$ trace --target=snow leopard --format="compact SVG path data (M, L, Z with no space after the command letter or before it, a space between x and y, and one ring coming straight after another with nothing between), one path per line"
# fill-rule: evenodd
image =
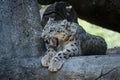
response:
M98 36L92 35L86 32L79 24L72 22L65 20L67 19L61 20L54 20L54 18L49 18L49 19L42 32L41 36L45 43L46 47L45 57L44 55L41 60L42 66L47 67L48 67L48 70L52 72L56 72L61 69L62 66L66 60L70 57L78 56L93 55L102 55L106 54L107 47L107 43L106 42L102 37Z

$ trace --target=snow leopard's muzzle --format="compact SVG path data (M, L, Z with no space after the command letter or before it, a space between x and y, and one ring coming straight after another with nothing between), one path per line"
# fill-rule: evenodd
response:
M46 44L50 47L56 48L57 46L58 48L59 42L58 38L54 37L51 38L45 37L43 39L45 43Z

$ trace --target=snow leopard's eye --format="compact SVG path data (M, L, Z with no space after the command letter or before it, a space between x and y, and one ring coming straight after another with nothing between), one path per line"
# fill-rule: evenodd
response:
M50 28L50 32L53 32L55 30L51 29Z
M60 31L61 30L57 30L58 34Z

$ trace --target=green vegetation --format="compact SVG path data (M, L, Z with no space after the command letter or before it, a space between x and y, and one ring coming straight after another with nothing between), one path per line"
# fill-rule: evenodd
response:
M91 24L83 20L79 19L78 20L79 23L88 33L96 35L103 37L106 41L108 45L108 48L111 48L120 46L120 33L115 32L101 27Z

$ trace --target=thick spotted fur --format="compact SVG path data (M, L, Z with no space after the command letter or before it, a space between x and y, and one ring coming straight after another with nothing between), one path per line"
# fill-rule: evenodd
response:
M52 18L51 17L45 26L42 33L41 37L44 39L46 46L47 49L46 54L41 60L42 66L47 67L49 71L54 72L58 71L62 66L65 60L70 57L84 55L102 55L106 53L107 45L104 39L98 36L92 35L88 33L80 26L76 23L72 22L68 22L67 20L62 20L56 21Z

